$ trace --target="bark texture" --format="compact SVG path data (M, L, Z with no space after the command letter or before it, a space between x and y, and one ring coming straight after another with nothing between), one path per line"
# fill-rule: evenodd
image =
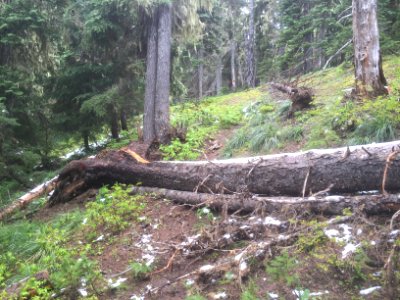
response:
M198 98L201 99L203 98L203 86L204 68L204 48L201 46L199 50L198 57L199 61L198 72Z
M250 213L258 210L267 213L286 211L291 211L294 213L301 213L305 211L312 213L330 215L341 215L344 209L358 210L369 215L373 215L386 213L388 214L396 212L400 209L400 198L396 195L370 195L342 196L308 197L304 198L294 197L259 197L255 196L247 197L241 194L237 195L198 193L165 189L142 187L132 187L132 193L147 194L157 195L158 197L167 198L177 203L193 206L197 206L206 205L216 210L222 211L226 209L230 212L235 212Z
M93 159L71 162L61 173L54 193L50 201L51 203L64 202L83 192L89 188L117 182L135 184L140 183L145 186L187 191L194 191L210 193L232 193L236 192L258 194L272 196L284 195L289 196L300 196L328 189L333 193L346 193L381 189L387 159L399 142L388 143L323 150L312 150L305 152L216 161L170 162L154 162L145 164L139 163L124 151L113 151L107 156L102 159ZM386 175L386 190L391 191L400 189L400 162L396 159L392 159Z
M169 100L170 84L170 67L171 45L171 3L162 3L154 11L150 25L148 37L147 53L146 82L143 129L143 138L145 143L151 143L155 140L161 143L168 143L170 139Z
M373 98L380 95L387 94L386 86L386 80L383 74L381 57L380 53L379 34L377 16L377 0L353 0L352 4L353 6L353 31L354 55L356 90L357 96Z
M255 87L255 79L256 75L255 70L255 36L254 13L254 0L249 0L249 27L245 39L246 66L245 80L247 87Z
M172 27L171 18L171 3L164 3L159 6L158 40L157 43L157 64L156 87L155 110L155 130L157 141L164 144L169 142L170 138L169 100L170 84L170 68L171 46L171 31Z
M146 83L145 94L143 122L143 138L144 142L148 143L152 143L155 138L155 98L156 88L157 66L157 38L158 18L157 9L153 14L150 26L147 43L146 73Z

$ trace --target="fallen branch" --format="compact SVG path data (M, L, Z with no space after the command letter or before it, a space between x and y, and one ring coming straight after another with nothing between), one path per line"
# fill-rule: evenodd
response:
M15 211L20 210L27 207L28 204L32 202L36 199L52 191L56 185L57 180L59 176L57 176L52 179L36 187L13 202L12 204L0 211L0 222L8 216L14 213Z
M352 39L349 39L342 47L337 50L337 52L330 57L329 58L326 62L324 66L323 65L323 70L325 70L329 65L329 64L333 58L334 58L342 51L348 46L352 43Z
M177 203L197 207L203 205L221 212L225 205L231 213L239 210L243 213L250 213L260 209L269 213L285 211L289 210L302 212L306 210L312 213L331 215L338 215L342 214L345 208L361 211L369 215L373 215L385 213L390 214L396 212L400 209L400 200L398 195L370 195L342 196L310 197L306 198L294 197L266 197L254 196L250 198L245 198L238 194L233 195L221 194L212 194L189 192L156 188L142 187L132 187L132 193L151 194L172 200Z

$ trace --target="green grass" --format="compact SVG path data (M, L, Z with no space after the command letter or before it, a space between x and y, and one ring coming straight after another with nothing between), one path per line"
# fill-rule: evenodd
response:
M94 293L99 289L104 289L104 284L99 267L95 261L88 258L96 249L101 240L93 244L93 238L104 235L104 242L110 243L111 237L130 226L142 213L145 206L142 196L129 196L129 186L115 185L111 187L102 187L95 201L87 203L85 210L77 210L55 216L47 222L31 221L24 219L9 223L1 224L0 229L0 289L27 277L30 278L23 286L18 296L24 298L24 293L33 289L43 297L37 299L46 299L47 292L56 293L65 288L76 291L81 285L82 277L86 281L89 293ZM47 270L52 287L44 288L42 283L34 279L34 274ZM10 295L0 295L0 299L11 299Z
M239 155L243 153L250 154L266 154L282 150L290 143L298 144L300 149L326 148L347 145L389 141L398 139L400 132L400 57L387 57L384 62L384 73L389 83L390 95L372 100L357 101L345 99L344 95L354 84L352 67L347 64L303 76L299 80L300 84L314 89L315 95L312 108L308 110L297 112L292 120L287 120L283 118L289 106L287 101L277 102L269 98L267 92L261 94L262 103L250 109L243 126L237 131L224 150L225 156L229 157Z

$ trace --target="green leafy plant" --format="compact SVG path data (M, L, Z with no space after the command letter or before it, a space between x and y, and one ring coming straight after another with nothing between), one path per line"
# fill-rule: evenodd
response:
M152 270L153 269L151 265L150 266L145 263L141 262L134 262L130 264L131 270L132 273L134 278L138 280L143 280L148 278L149 277Z
M281 255L277 256L266 264L266 272L273 280L278 281L282 281L288 285L288 286L292 287L296 286L299 282L299 278L295 271L295 270L298 265L295 258L290 256L287 251L282 251Z
M131 221L139 218L145 207L145 204L143 196L137 195L129 195L129 186L117 184L110 188L105 186L100 189L95 201L91 202L86 205L86 226L92 229L89 236L93 238L96 233L100 231L115 234L128 227Z
M251 280L241 294L240 299L241 300L258 300L261 299L257 297L257 294L258 288L254 281Z

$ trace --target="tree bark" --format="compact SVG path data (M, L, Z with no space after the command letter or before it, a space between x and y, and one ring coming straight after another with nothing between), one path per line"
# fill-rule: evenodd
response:
M155 101L156 89L157 67L157 39L158 17L158 9L156 9L153 15L151 20L147 43L146 75L145 99L144 103L143 126L143 139L145 143L152 143L156 137L155 132Z
M246 70L245 81L248 88L252 88L255 87L255 55L254 51L255 47L255 38L254 15L254 0L250 0L249 5L249 27L245 37L246 63Z
M219 54L217 58L216 69L216 94L219 95L221 94L222 90L222 60Z
M230 62L231 76L231 89L232 91L236 91L236 69L235 64L236 48L236 44L235 40L231 40Z
M123 151L112 152L106 157L102 159L93 159L71 162L60 174L56 189L51 199L50 203L64 202L83 192L89 188L117 182L135 184L140 183L145 186L187 191L223 193L246 192L271 196L285 195L290 196L300 196L328 189L333 193L347 193L381 189L387 158L400 142L393 142L345 148L318 150L288 154L279 154L266 156L215 161L171 162L154 162L146 164L139 163ZM386 173L386 190L400 190L400 161L394 158Z
M344 209L359 210L369 215L373 215L385 213L389 214L394 213L400 209L400 198L396 195L379 195L333 196L315 197L313 196L304 198L294 197L261 197L253 196L247 198L243 195L211 194L145 187L138 187L132 187L132 193L137 194L149 194L168 199L180 204L195 206L206 205L216 210L221 211L226 207L229 212L234 212L239 211L243 213L250 213L259 210L269 213L288 211L296 212L300 213L306 211L312 213L330 215L341 215Z
M198 57L199 61L198 72L198 99L202 99L203 97L203 86L204 68L204 50L203 46L200 46Z
M126 113L124 109L122 109L120 113L120 117L121 127L122 130L128 130L127 119Z
M170 130L169 107L170 79L170 68L172 23L171 22L171 3L164 3L159 6L158 34L157 47L157 65L156 84L155 107L155 132L158 142L164 144L170 142Z
M88 131L84 131L82 134L84 143L84 148L86 151L90 151L89 140L89 133Z
M355 76L356 92L357 96L372 98L381 95L387 94L387 89L385 88L386 80L383 74L381 57L380 53L379 36L377 17L377 0L353 0L353 12L353 29L354 51Z
M112 108L112 110L111 115L112 113L111 120L111 135L113 139L119 139L119 130L118 117L118 113L116 109L114 108Z

